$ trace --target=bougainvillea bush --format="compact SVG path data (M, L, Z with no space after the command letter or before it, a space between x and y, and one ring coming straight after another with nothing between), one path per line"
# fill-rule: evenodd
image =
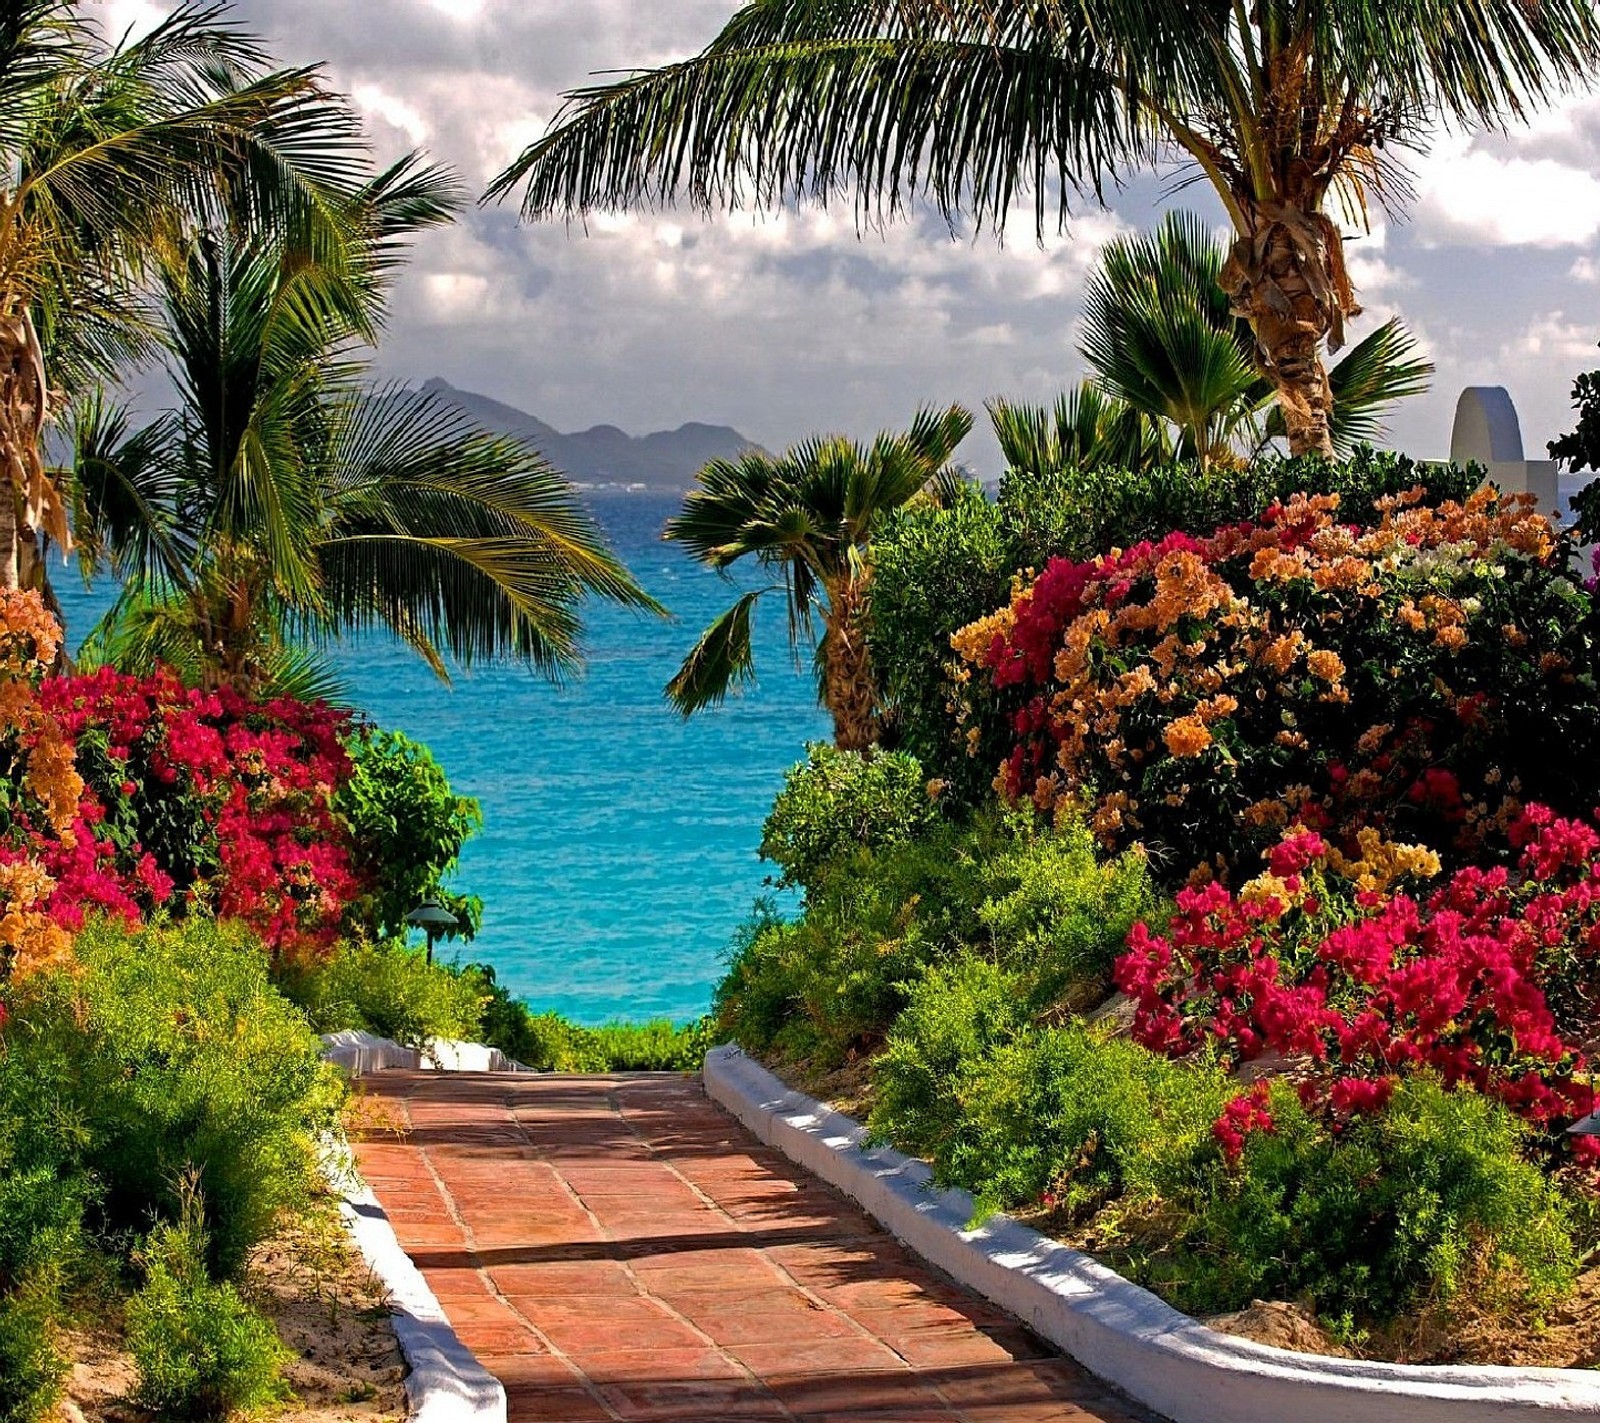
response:
M1380 521L1365 529L1342 521L1336 496L1297 496L1203 538L1177 533L1083 561L1055 560L1002 611L962 631L957 647L974 667L1025 699L1014 718L1015 744L996 781L1003 794L1051 811L1082 811L1108 846L1144 843L1157 867L1178 883L1201 864L1226 877L1233 866L1250 866L1289 824L1304 824L1349 851L1362 827L1436 847L1450 863L1465 865L1492 851L1525 802L1538 799L1568 814L1586 811L1599 800L1600 698L1594 678L1597 627L1593 599L1570 568L1570 545L1524 500L1485 491L1429 508L1419 492L1380 501Z
M1424 1071L1449 1088L1468 1087L1498 1100L1538 1128L1561 1128L1595 1107L1585 1047L1594 1038L1596 993L1600 991L1600 834L1591 822L1559 818L1544 806L1531 806L1511 826L1510 841L1520 849L1514 866L1464 867L1444 877L1437 855L1421 846L1386 843L1371 829L1362 832L1360 859L1341 854L1316 833L1298 829L1270 851L1266 870L1234 893L1215 882L1183 890L1165 934L1137 924L1115 969L1117 985L1135 1001L1134 1035L1145 1046L1175 1057L1202 1055L1234 1067L1267 1056L1289 1065L1303 1105L1342 1121L1386 1107L1402 1076ZM1236 1158L1250 1133L1274 1128L1264 1080L1232 1099L1214 1127L1228 1155ZM1588 1159L1600 1155L1594 1137L1575 1137L1574 1150Z
M334 809L334 796L350 774L347 716L316 703L247 701L233 692L187 689L170 672L136 679L104 669L82 676L45 677L59 645L60 632L34 593L14 593L0 603L0 693L7 729L0 747L0 951L11 975L51 966L70 956L70 936L90 914L108 914L132 924L150 916L200 913L245 923L281 961L322 953L335 941L361 884L352 868L351 836Z

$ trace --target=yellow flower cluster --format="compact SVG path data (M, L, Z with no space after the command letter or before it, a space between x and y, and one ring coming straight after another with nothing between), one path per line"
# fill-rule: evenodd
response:
M1440 857L1427 846L1386 841L1378 830L1369 826L1357 831L1359 854L1347 856L1335 849L1330 852L1329 866L1349 881L1359 890L1385 895L1401 880L1425 881L1436 877L1443 871Z

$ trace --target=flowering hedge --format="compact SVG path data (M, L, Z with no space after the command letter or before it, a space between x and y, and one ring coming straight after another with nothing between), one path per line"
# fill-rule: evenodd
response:
M1302 1101L1341 1119L1383 1108L1400 1076L1427 1069L1449 1086L1468 1086L1494 1097L1534 1124L1554 1128L1594 1109L1584 1045L1593 1039L1595 993L1600 989L1600 834L1590 822L1560 818L1544 806L1530 806L1514 822L1509 836L1519 851L1514 867L1463 867L1427 893L1412 892L1443 874L1438 857L1423 847L1386 842L1372 829L1362 832L1358 855L1345 856L1315 832L1297 828L1270 851L1267 870L1234 893L1215 882L1184 889L1165 934L1137 925L1115 970L1116 983L1135 1000L1134 1036L1146 1046L1174 1057L1210 1048L1231 1066L1272 1054L1297 1082ZM1214 1129L1225 1150L1236 1157L1250 1131L1273 1129L1265 1081L1232 1101ZM1593 1138L1580 1138L1580 1150L1597 1155Z
M0 694L10 729L0 747L0 954L12 975L62 959L87 912L107 913L132 923L156 913L203 913L248 923L280 959L320 953L337 938L347 907L361 890L352 862L349 831L333 812L333 797L352 769L342 743L349 718L322 705L285 701L253 703L230 691L208 692L185 688L170 672L134 679L105 668L85 676L45 677L61 635L34 593L8 594L0 605Z
M1003 794L1047 809L1082 810L1104 843L1118 848L1138 839L1177 878L1204 862L1219 873L1254 860L1291 823L1327 833L1345 850L1362 827L1438 846L1452 862L1466 863L1495 841L1531 798L1577 813L1595 801L1594 753L1600 746L1600 699L1594 680L1596 629L1593 600L1569 570L1568 545L1528 501L1486 491L1428 508L1420 491L1379 501L1380 521L1365 529L1339 521L1337 496L1298 496L1203 539L1180 533L1080 562L1055 560L1002 611L958 633L956 648L999 687L1027 697L1013 721L1017 740L995 783Z

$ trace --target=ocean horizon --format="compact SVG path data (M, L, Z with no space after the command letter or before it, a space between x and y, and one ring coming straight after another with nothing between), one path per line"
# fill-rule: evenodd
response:
M798 669L788 650L784 609L776 596L756 614L758 685L685 722L660 693L703 628L750 580L730 582L695 563L660 535L681 495L585 492L616 550L649 592L675 615L670 622L595 602L584 607L586 669L559 687L510 665L479 665L442 684L414 654L387 635L355 637L333 650L352 702L377 726L398 729L430 746L458 792L480 799L485 826L467 846L452 884L484 899L483 931L470 945L440 945L440 956L491 963L501 983L537 1010L555 1010L589 1026L620 1018L687 1020L705 1013L735 933L764 893L770 868L757 857L761 825L787 768L803 756L805 743L830 736L829 721L817 706L808 649ZM56 572L71 646L81 641L111 597L103 586L86 591L69 569Z

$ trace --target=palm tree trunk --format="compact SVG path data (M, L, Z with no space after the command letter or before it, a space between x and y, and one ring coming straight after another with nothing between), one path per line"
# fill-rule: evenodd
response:
M14 591L21 587L20 544L18 497L7 481L0 479L0 591Z
M37 542L40 532L66 549L72 546L64 508L43 464L41 444L50 401L41 347L31 317L26 312L0 318L0 504L7 506L0 513L0 588L38 587L42 573Z
M1239 236L1221 273L1221 283L1236 313L1249 321L1255 333L1263 374L1275 385L1292 454L1334 456L1331 429L1333 396L1321 349L1324 338L1335 351L1343 344L1345 318L1360 314L1344 264L1343 238L1321 210L1304 211L1285 202L1244 208L1253 229Z
M836 746L842 750L865 750L879 739L878 694L865 631L867 581L866 577L846 578L828 587L828 607L822 644L824 702L834 721Z

